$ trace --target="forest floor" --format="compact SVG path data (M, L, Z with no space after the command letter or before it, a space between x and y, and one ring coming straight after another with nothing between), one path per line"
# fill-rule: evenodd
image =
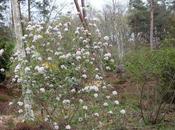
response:
M15 109L16 108L12 108L9 104L9 102L13 101L15 97L16 98L19 97L19 93L20 93L18 90L13 88L9 81L10 80L8 80L4 81L4 82L0 84L0 130L5 130L10 127L14 127L10 125L13 125L17 120L14 115L11 114L14 113Z
M126 125L125 123L127 130L175 130L175 105L173 105L173 107L170 112L169 110L166 114L165 118L161 123L155 124L145 124L143 121L140 110L140 103L139 105L140 99L140 89L139 85L135 84L127 75L121 76L117 76L116 74L110 73L109 73L106 78L106 82L107 81L112 84L113 87L115 87L119 94L119 101L121 102L122 106L124 106L127 112ZM145 89L148 89L149 91L153 88L154 88L156 83L154 81L150 81L146 83ZM142 106L146 109L150 107L150 105L149 101L145 101L147 102Z
M118 97L120 102L125 108L127 112L126 119L126 126L127 130L175 130L175 108L174 111L170 111L165 118L165 120L161 123L154 125L147 124L143 123L140 112L139 100L140 92L139 87L135 84L128 78L122 78L119 76L112 74L114 73L108 73L105 79L115 87L119 94ZM15 117L16 116L11 113L14 113L16 109L9 106L9 102L20 96L20 90L14 88L16 87L11 87L12 84L8 81L8 80L3 83L0 84L0 130L34 130L32 129L8 129L10 128L14 128L16 124L20 123L20 119ZM149 104L145 104L145 107L149 107ZM39 128L37 129L35 127L35 130L40 130ZM148 83L151 84L155 84L153 83Z

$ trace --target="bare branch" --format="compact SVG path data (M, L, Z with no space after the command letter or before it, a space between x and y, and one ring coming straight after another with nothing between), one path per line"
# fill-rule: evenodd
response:
M87 22L86 22L84 17L86 14L83 10L83 15L81 10L79 4L77 0L74 0L75 5L79 16L80 20L83 25L84 28L87 28ZM83 0L82 0L82 4L84 7L85 4ZM85 13L85 14L84 15L84 13Z

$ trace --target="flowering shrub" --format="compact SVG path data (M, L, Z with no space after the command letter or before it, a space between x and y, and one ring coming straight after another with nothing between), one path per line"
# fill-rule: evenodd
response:
M27 33L24 37L25 51L23 52L16 52L13 57L15 64L14 70L15 74L13 81L22 85L22 93L23 97L18 102L19 109L18 113L24 114L26 120L34 120L39 119L51 123L54 129L80 129L78 130L87 129L98 129L103 130L121 127L122 120L125 113L125 110L119 105L118 94L112 86L104 81L105 70L112 70L109 65L115 63L110 52L112 45L108 43L109 39L107 36L101 38L99 31L94 31L96 28L95 24L90 24L87 31L84 27L76 27L69 21L64 24L60 23L55 23L51 26L45 27L43 23L39 24L35 24L29 23L26 29Z

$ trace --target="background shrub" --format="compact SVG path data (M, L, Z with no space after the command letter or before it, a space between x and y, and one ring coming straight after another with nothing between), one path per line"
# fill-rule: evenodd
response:
M10 64L10 58L13 51L14 46L12 38L10 38L10 34L8 28L7 28L3 27L5 28L0 28L0 49L4 49L4 53L3 54L1 58L0 56L0 69L2 69L9 70ZM0 72L0 82L2 82L5 78L5 74L6 76L5 72L1 71Z
M140 84L140 88L139 88L141 93L140 100L140 104L142 116L146 121L145 117L152 123L156 123L160 121L165 116L161 113L165 113L166 104L168 103L172 104L174 101L175 93L174 95L175 89L175 60L173 60L175 56L175 52L173 49L169 48L164 48L164 49L152 51L145 49L139 50L133 53L129 53L126 57L125 62L126 69L130 75L130 76L135 82ZM143 110L144 106L147 102L149 104L149 108L147 108Z

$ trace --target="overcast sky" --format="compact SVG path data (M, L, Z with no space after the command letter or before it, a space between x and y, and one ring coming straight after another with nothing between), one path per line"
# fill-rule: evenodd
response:
M100 9L98 10L102 9L102 8L104 5L109 3L113 1L111 0L85 0L86 3L90 3L91 5L97 9ZM70 1L70 3L74 1L72 0L58 0L58 4L63 3L69 3ZM116 0L120 3L118 4L127 5L129 0ZM81 1L79 0L78 0L79 2Z
M53 0L53 3L52 4L56 6L58 6L58 10L63 7L66 9L63 9L63 13L64 12L75 10L75 6L73 3L72 6L66 6L70 4L68 3L72 3L75 1L73 0ZM85 0L86 3L90 3L92 7L94 7L98 10L102 10L103 6L106 4L111 4L109 3L113 1L111 0ZM130 0L117 0L119 4L121 4L126 6L128 5L128 1ZM25 5L22 9L25 15L27 15L27 8ZM11 21L9 20L11 17L11 15L7 16L9 15L5 15L5 19L6 17L7 21ZM35 9L33 15L36 14ZM38 1L43 1L41 0L35 0ZM79 2L82 0L78 0ZM147 0L142 0L145 1ZM10 2L9 5L10 7ZM11 9L7 10L8 11ZM7 12L6 14L8 14Z
M113 0L86 0L86 1L91 3L92 5L93 6L97 8L97 9L101 9L103 6L104 5L112 1ZM123 4L127 5L128 4L128 0L119 0L117 1L121 4Z

